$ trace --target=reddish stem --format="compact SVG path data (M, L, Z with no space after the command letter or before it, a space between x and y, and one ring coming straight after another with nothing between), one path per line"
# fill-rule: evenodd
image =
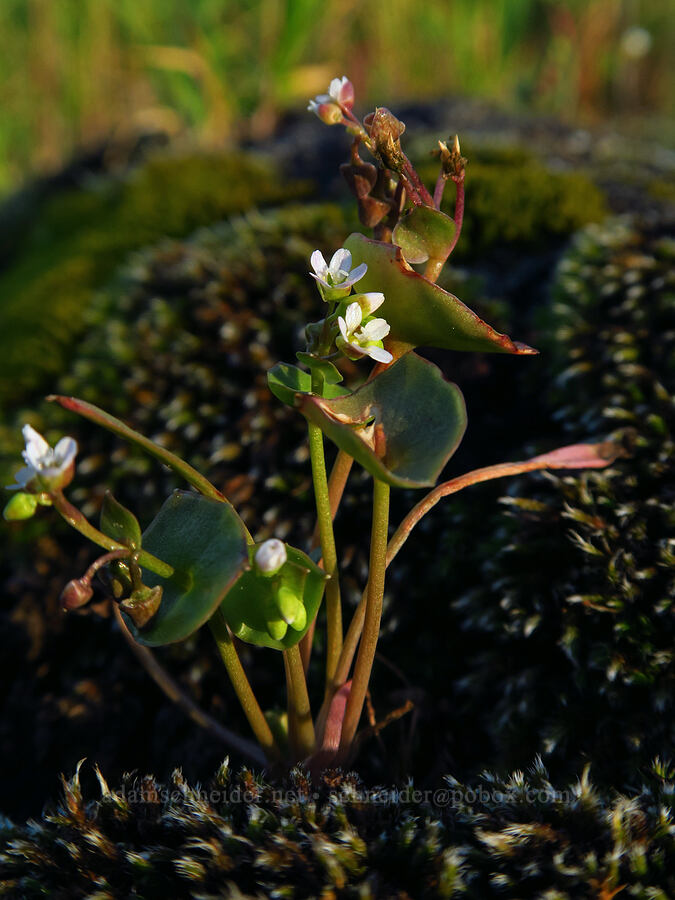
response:
M448 251L448 256L452 253L458 241L462 228L464 212L464 172L459 176L452 176L456 186L455 215L454 214L455 230L453 240Z

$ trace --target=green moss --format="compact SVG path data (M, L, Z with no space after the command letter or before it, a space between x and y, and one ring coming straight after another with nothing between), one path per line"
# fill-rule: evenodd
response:
M416 790L414 785L368 790L356 775L329 770L313 783L302 770L295 770L284 783L271 783L245 769L236 775L225 762L207 785L191 787L177 770L166 785L149 776L129 776L112 792L98 770L99 791L82 789L79 771L65 786L59 803L25 827L5 822L0 829L0 895L27 899L41 897L202 897L375 898L394 900L464 897L470 900L525 897L570 899L608 897L625 890L627 896L665 900L675 892L675 826L669 809L673 799L673 772L667 764L656 763L639 792L609 798L596 791L586 772L575 783L557 790L539 761L526 775L519 771L506 779L488 773L471 786L449 777L437 792Z
M83 327L83 316L95 288L103 282L130 250L158 240L161 236L178 236L256 205L267 204L297 196L305 189L300 183L281 185L270 166L250 156L235 154L219 156L155 156L124 180L104 179L86 188L59 193L43 203L17 257L0 279L0 403L15 405L28 390L46 383L46 378L63 369L66 357Z

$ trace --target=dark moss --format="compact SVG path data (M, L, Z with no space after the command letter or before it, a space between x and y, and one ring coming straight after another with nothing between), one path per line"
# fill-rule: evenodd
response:
M208 784L191 787L177 770L166 785L152 778L130 775L112 792L98 771L100 792L81 786L79 771L64 787L61 801L28 827L5 822L0 830L0 895L28 900L47 895L54 898L182 897L395 898L528 898L575 900L608 897L625 891L627 896L665 900L675 892L675 827L669 809L674 798L671 767L658 762L639 791L610 798L596 791L586 772L575 784L556 790L541 764L505 779L488 774L469 786L450 778L435 792L417 792L411 782L402 789L367 788L357 776L332 770L313 783L298 769L282 784L272 784L246 770L234 774L225 762Z
M675 559L672 542L675 500L672 393L675 386L672 259L674 241L660 229L640 230L621 222L583 232L558 268L551 306L541 316L540 333L553 369L545 404L556 413L563 443L622 434L632 447L632 457L604 471L576 476L519 479L503 498L508 512L479 523L468 502L457 505L444 546L448 549L447 590L463 595L455 603L448 640L462 660L453 668L455 713L474 734L473 754L486 736L488 758L516 761L526 752L542 752L556 771L567 771L579 758L592 760L596 777L611 784L631 783L636 768L658 753L670 753L675 737L675 618ZM464 548L467 558L454 561L457 547ZM461 742L453 741L454 752L463 753Z

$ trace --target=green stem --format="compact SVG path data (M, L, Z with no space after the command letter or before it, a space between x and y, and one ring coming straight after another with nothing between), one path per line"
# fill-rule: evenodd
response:
M369 684L379 633L385 582L386 558L388 528L390 487L384 483L374 478L373 509L371 537L369 574L364 624L352 681L352 685L345 712L338 755L340 762L348 757L361 716Z
M275 760L281 756L272 732L262 711L241 663L231 633L219 607L209 621L209 625L226 669L253 733L264 751L268 759Z
M124 550L129 550L129 548L107 536L90 523L80 510L71 504L60 491L50 494L54 507L65 520L70 525L88 539L99 546L109 551ZM140 565L163 578L170 578L174 573L173 567L144 550L139 550L135 555Z
M304 759L313 753L315 742L315 734L307 688L304 669L298 645L283 651L288 685L289 709L289 733L295 746L294 751L300 759Z
M333 680L342 645L342 616L340 590L337 568L337 556L332 521L330 497L327 481L322 430L317 426L308 422L310 454L323 563L323 567L329 577L326 587L327 638L326 671L327 685Z
M331 516L334 520L341 501L354 460L350 455L343 451L339 450L328 480L328 487ZM311 656L311 651L316 621L316 617L299 645L304 668L307 673ZM318 546L320 542L319 533L319 525L318 520L311 541L311 548Z

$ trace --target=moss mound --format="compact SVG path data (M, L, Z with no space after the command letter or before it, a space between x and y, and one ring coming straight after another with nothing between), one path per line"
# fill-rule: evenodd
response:
M121 787L112 792L98 771L100 793L82 789L78 772L64 787L62 800L39 821L19 828L6 821L0 828L0 895L9 897L110 898L122 896L228 898L453 898L535 898L555 900L624 896L665 900L675 892L675 824L667 806L673 802L673 771L659 763L636 795L607 798L596 791L585 773L576 783L561 790L553 787L542 764L504 779L486 774L475 785L464 785L449 777L438 791L420 792L411 783L401 789L367 788L356 775L332 771L313 784L299 769L283 785L271 784L247 770L234 774L225 762L208 784L191 787L177 770L165 786L151 777L126 776Z
M633 456L610 469L578 476L519 479L503 500L509 512L492 518L459 570L447 573L451 587L463 593L454 606L454 618L463 646L463 671L456 674L460 721L465 713L491 744L491 752L504 761L522 758L523 749L540 753L557 770L567 771L572 760L590 759L595 776L610 784L630 783L636 768L658 753L670 753L675 739L673 700L675 693L675 557L673 550L675 496L674 445L675 333L672 329L673 288L672 261L675 244L663 228L641 230L622 220L583 231L558 267L551 306L543 311L541 326L556 379L543 405L555 410L566 441L601 437L611 432L628 440ZM466 506L456 511L455 530L476 534L476 521ZM481 572L474 587L466 589L473 566Z
M0 404L13 406L32 388L44 384L47 378L63 370L67 355L83 326L83 316L95 288L103 284L129 251L156 241L161 237L187 235L196 228L261 204L268 204L295 197L307 189L298 182L283 184L270 165L245 154L178 157L158 154L124 178L99 178L86 188L61 191L45 198L36 210L34 223L25 235L19 250L0 277Z

